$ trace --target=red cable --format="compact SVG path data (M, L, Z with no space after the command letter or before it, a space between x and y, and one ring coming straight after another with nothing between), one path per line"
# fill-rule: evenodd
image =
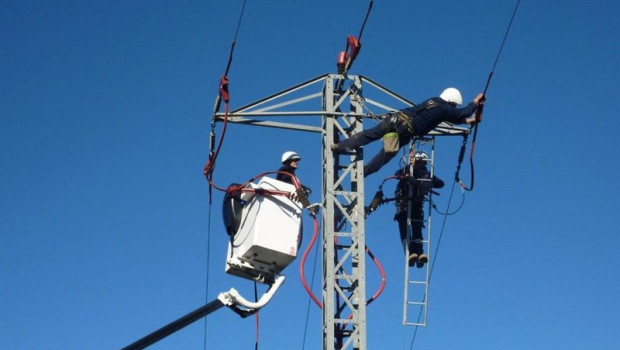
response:
M315 216L313 216L314 224L314 233L302 257L299 270L302 283L304 288L319 308L322 308L322 303L318 299L312 292L306 281L304 271L305 263L310 252L317 239L318 233L318 221ZM378 298L383 291L385 287L386 281L386 275L382 265L378 259L374 255L366 245L365 250L377 267L380 273L381 277L381 283L378 290L371 298L367 300L366 305L368 305ZM349 318L353 317L351 315Z
M379 261L369 249L366 245L365 250L366 252L371 258L379 270L381 275L381 282L380 286L378 290L372 297L367 300L366 304L367 306L375 300L377 299L384 289L386 281L386 275L384 270L380 262ZM344 330L345 329L347 325L345 325L340 328L340 330ZM352 314L347 317L347 319L352 319L353 315Z
M301 184L297 177L287 172L275 171L267 171L254 176L254 177L244 183L237 186L227 188L222 190L226 192L230 192L239 191L249 193L258 193L266 195L274 195L291 196L291 192L285 191L276 190L248 188L248 184L264 176L271 174L280 173L290 175L292 179L294 185L296 189L301 188Z
M367 305L368 305L378 298L380 294L381 294L385 287L386 281L386 275L381 263L380 262L374 255L366 245L365 247L366 253L368 254L373 261L377 267L380 273L381 277L381 283L379 288L377 292L369 299L368 298Z
M229 112L228 79L224 75L220 82L220 97L225 101L224 116L224 120L220 139L216 150L209 159L203 169L203 173L210 185L220 191L225 192L242 190L245 192L258 192L252 189L244 189L248 184L258 178L268 174L277 173L285 174L290 176L296 189L300 189L301 185L297 177L290 173L278 171L266 172L258 175L241 185L231 188L224 188L217 185L213 182L213 173L216 162L226 134ZM259 192L271 195L278 195L291 196L289 192L282 191L260 190Z
M319 230L319 226L318 221L315 215L312 215L314 223L314 232L310 242L307 247L302 257L299 269L300 273L300 277L303 285L305 289L314 302L316 303L318 307L322 309L323 305L318 299L312 292L305 279L304 268L306 260L310 251L317 239Z

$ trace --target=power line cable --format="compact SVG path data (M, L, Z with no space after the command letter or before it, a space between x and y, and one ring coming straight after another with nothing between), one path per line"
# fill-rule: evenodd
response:
M520 1L518 0L513 12L496 57L492 68L486 83L483 93L483 100L489 85L493 74L502 51L517 11ZM437 258L440 245L446 222L456 183L460 181L457 180L453 182L451 193L439 236L437 245L435 250L433 262L432 262L429 274L429 284ZM472 190L474 185L473 178L473 152L478 129L477 130L477 122L472 142L472 148L470 154L470 162L472 174L472 183L470 188L465 187L461 182L461 187L467 190ZM416 326L411 343L410 348L412 350L417 333L418 326ZM483 104L481 104L477 113L478 122L482 115L482 108ZM418 322L422 311L421 309L418 318ZM456 178L458 179L458 172Z
M223 93L227 104L228 103L227 78L232 62L234 50L238 36L247 0L244 0L240 13L235 32L234 38L232 42L224 75L220 80L220 83L225 80L226 84L223 88L220 84L220 90L217 96L214 111L214 118L219 110ZM209 186L208 224L207 235L207 255L205 283L205 300L208 301L209 289L210 256L212 219L212 186ZM213 156L213 151L215 140L214 128L216 119L212 119L211 128L212 126L210 145L211 143L211 152L210 156ZM208 318L205 318L204 326L203 347L206 350L207 342Z
M473 135L469 158L470 166L471 185L468 188L463 182L458 179L458 169L456 176L457 180L462 188L468 191L472 191L474 187L474 154L477 137L478 134L479 124L482 120L484 105L486 98L486 94L495 70L497 64L504 47L511 27L519 6L521 0L518 0L513 12L497 54L492 68L487 79L486 84L479 102L477 110L475 114L476 118L475 122L471 125L470 132L473 128ZM462 154L460 155L458 168L460 168L460 162L462 162Z
M210 261L210 245L211 227L212 211L211 198L209 199L208 214L208 219L207 242L207 252L206 271L205 282L206 280L205 295L205 301L208 302L209 288L209 283ZM204 350L206 350L207 344L208 323L208 319L206 316L204 319L204 325L203 346Z
M437 261L438 254L442 238L446 223L448 215L444 214L444 217L438 240L433 257L429 273L428 283L430 284L430 282L436 261ZM457 181L454 181L452 187L450 196L448 202L446 212L448 214L450 207L453 196L454 190ZM415 325L415 330L411 342L410 349L413 349L414 342L416 338L417 332L419 327ZM418 315L418 319L417 323L419 323L422 313L422 309L421 307ZM424 297L427 298L426 294Z

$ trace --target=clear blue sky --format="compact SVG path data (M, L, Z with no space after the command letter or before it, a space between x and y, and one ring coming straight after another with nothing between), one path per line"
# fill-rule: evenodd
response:
M224 274L226 239L220 217L222 195L216 192L211 210L202 169L207 156L209 125L219 78L223 74L243 1L3 1L0 28L0 349L111 349L123 347L233 287L252 298L253 283ZM522 1L491 85L476 151L476 190L466 196L464 209L447 221L431 284L429 326L419 330L413 349L619 349L617 316L620 312L618 201L618 127L620 2L611 0L577 1ZM516 1L376 1L364 33L362 51L350 73L365 75L416 102L437 94L445 87L457 86L468 101L483 89ZM349 34L358 34L368 1L249 1L247 5L230 73L231 109L241 106L324 73L335 73L335 60ZM232 125L225 142L214 179L221 184L243 181L262 171L277 169L281 152L292 149L303 154L299 178L315 190L311 201L320 201L320 139L318 135ZM409 349L414 329L400 325L402 289L401 249L391 206L385 205L368 219L367 244L382 262L389 277L386 291L367 311L369 349ZM287 282L261 315L259 349L301 349L308 299L299 281L297 259L286 272ZM224 308L207 319L206 349L248 349L254 347L254 318L242 319ZM156 345L152 349L204 349L205 322L200 321ZM460 140L439 140L436 174L449 181L453 176ZM305 349L321 348L321 312L312 305ZM393 162L365 181L369 194L398 166ZM374 293L376 273L369 264L368 294ZM451 183L437 200L445 207ZM209 240L209 209L213 215ZM307 216L305 232L312 230Z

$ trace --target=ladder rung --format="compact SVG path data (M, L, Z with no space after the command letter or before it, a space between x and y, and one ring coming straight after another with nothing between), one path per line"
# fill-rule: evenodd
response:
M414 284L425 285L426 283L426 281L419 281L413 280L409 280L409 284Z
M427 304L423 302L418 302L408 301L407 304L410 305L415 305L422 306Z

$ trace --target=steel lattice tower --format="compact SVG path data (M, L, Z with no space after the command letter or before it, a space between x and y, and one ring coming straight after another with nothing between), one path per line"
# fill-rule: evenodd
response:
M331 151L331 145L364 130L364 118L369 118L369 105L378 113L374 118L380 120L386 112L415 104L379 84L360 75L325 74L230 112L228 116L228 122L317 133L322 136L322 225L323 231L322 244L323 278L322 282L323 350L346 349L366 349L365 219L364 207L363 148L337 155ZM468 132L464 129L443 123L430 134L439 135L461 135ZM308 123L292 123L276 121L280 117L320 117L321 127ZM306 106L311 100L320 100L321 110L302 110L299 105ZM225 114L219 113L214 118L222 122ZM389 105L397 104L398 108Z

